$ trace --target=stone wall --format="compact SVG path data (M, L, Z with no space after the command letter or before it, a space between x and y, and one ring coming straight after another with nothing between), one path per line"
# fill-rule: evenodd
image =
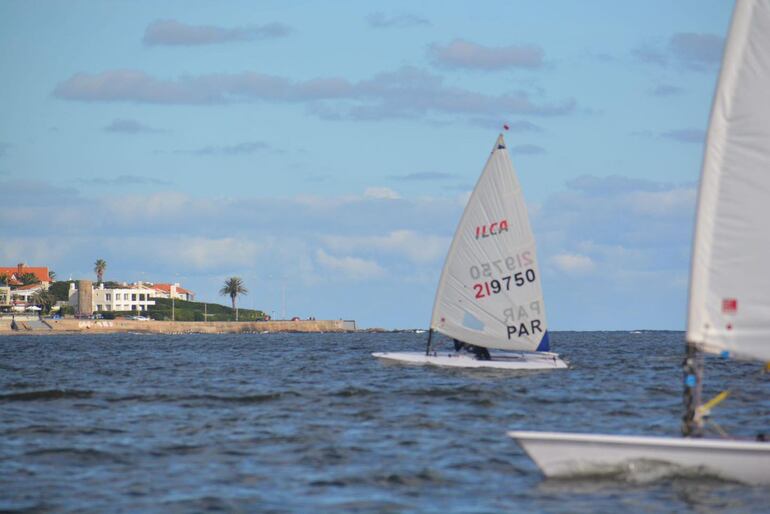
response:
M310 320L288 321L244 322L203 322L145 321L118 319L114 320L96 320L63 319L59 320L46 320L52 328L52 333L76 332L112 333L125 332L139 332L168 334L189 333L206 333L211 334L232 333L291 332L341 332L350 331L351 324L342 320Z

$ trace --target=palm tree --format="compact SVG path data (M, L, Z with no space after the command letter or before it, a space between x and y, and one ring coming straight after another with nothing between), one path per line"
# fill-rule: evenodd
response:
M100 283L102 282L103 276L107 266L107 262L102 259L97 259L94 265L94 271L97 276L97 282Z
M51 308L56 302L56 298L53 293L47 290L41 289L32 295L31 300L32 303L41 307L42 309L41 313L49 313Z
M226 296L230 296L232 303L232 307L235 311L235 320L238 321L238 310L236 306L236 299L239 294L244 295L248 293L248 290L244 287L243 280L238 277L231 277L225 281L224 285L220 290L220 295Z

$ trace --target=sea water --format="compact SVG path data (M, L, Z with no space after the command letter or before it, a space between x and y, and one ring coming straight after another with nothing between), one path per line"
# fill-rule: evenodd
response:
M555 332L551 344L570 364L570 369L535 372L493 372L384 365L369 355L374 351L421 350L428 334L400 333L189 335L98 335L8 336L0 338L0 512L364 512L672 512L765 511L770 503L769 490L697 476L678 476L663 468L599 477L547 480L505 431L515 429L677 436L681 418L682 332ZM729 434L751 437L770 427L770 382L759 365L708 358L705 397L730 387L731 397L715 409L714 418Z

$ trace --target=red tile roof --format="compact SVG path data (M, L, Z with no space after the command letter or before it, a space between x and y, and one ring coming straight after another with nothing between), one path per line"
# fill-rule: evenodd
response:
M170 293L171 288L172 284L155 284L151 286L154 289L165 292L166 293ZM176 292L180 294L193 294L192 292L180 286L176 286Z
M12 266L14 267L0 267L0 275L8 275L13 280L18 279L21 274L29 273L34 274L36 278L42 282L52 282L52 281L49 275L49 269L45 267Z

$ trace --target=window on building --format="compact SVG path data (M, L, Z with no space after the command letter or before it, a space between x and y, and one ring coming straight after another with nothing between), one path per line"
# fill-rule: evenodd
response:
M102 309L102 305L98 304L96 306L96 310L99 311L103 310Z
M111 301L111 293L106 293L105 298L106 296L106 301Z
M135 304L133 304L132 306L131 304L131 309L132 311L137 310L137 308Z
M139 296L139 300L141 301L145 301L145 294L140 293Z
M129 295L128 293L124 293L123 296L123 300L129 300Z
M134 292L131 296L131 300L134 301L138 300L137 299L137 296Z

